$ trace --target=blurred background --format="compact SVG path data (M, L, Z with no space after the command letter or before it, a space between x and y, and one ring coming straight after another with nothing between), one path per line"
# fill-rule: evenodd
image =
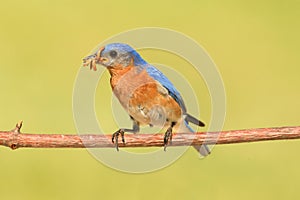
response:
M0 95L0 130L11 130L19 119L24 121L23 132L38 133L76 133L72 111L72 95L73 87L82 59L99 43L111 36L129 29L147 26L157 26L176 30L190 36L205 48L217 65L224 82L227 98L227 114L223 130L299 125L300 101L299 57L300 33L300 2L296 0L281 1L228 1L224 2L208 1L159 1L155 0L147 2L135 1L126 2L61 0L57 1L37 0L19 1L2 1L0 9ZM201 161L192 149L172 165L157 172L137 175L118 172L103 165L96 160L84 149L21 149L14 151L4 147L0 147L0 199L114 199L118 198L131 199L293 199L300 198L299 188L300 140L288 141L263 142L248 144L218 145L209 157ZM163 62L165 58L168 65L180 70L179 61L163 53L140 52L151 62ZM209 100L203 100L201 117L205 122L210 120L210 109L204 109ZM111 115L107 105L97 105L97 109ZM112 132L116 129L115 124L107 119L108 131ZM105 92L111 93L108 82L100 81ZM207 99L207 92L196 94L200 98ZM108 79L107 73L103 80Z

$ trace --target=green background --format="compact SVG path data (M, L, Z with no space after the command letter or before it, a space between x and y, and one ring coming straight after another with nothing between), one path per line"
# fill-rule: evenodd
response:
M24 120L23 132L42 133L76 133L72 112L72 97L73 85L83 57L87 55L98 43L113 35L129 29L147 26L157 26L177 30L193 38L207 50L217 65L222 76L226 90L227 100L227 113L224 130L248 128L299 125L300 101L300 64L299 55L300 38L300 5L299 1L191 1L133 1L129 2L103 1L60 1L31 0L27 1L2 1L0 8L0 112L0 130L10 130L18 120ZM217 146L208 158L201 161L192 149L172 165L157 172L139 175L127 174L113 170L99 163L85 149L21 149L14 151L4 147L0 147L0 199L173 199L300 199L299 141L295 140ZM163 60L165 54L145 52L146 59L153 62L158 57ZM209 121L209 110L204 107L202 117L205 121ZM110 106L96 104L96 108L100 110L102 106L106 109L104 113L110 115ZM169 65L179 68L177 60L167 59ZM112 132L117 127L107 119L108 130ZM109 85L103 82L105 90L110 94Z

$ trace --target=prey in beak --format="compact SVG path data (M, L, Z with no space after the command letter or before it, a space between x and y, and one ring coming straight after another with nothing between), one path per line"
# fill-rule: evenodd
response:
M103 46L102 48L101 48L94 54L88 56L84 58L83 59L83 65L84 67L89 66L91 71L93 69L95 72L97 69L96 64L101 64L101 63L103 59L102 57L101 59L101 53L104 48Z

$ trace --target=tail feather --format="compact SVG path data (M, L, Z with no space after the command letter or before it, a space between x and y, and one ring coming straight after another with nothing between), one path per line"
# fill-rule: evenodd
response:
M201 127L204 127L205 125L203 122L194 117L187 113L185 119L187 122L190 122Z
M209 148L206 144L202 144L204 145L200 145L192 146L196 149L195 150L199 152L201 156L205 157L209 155L211 152Z
M211 152L209 148L206 144L202 144L204 145L197 145L193 146L200 154L200 155L204 157L208 156ZM181 124L179 128L178 132L194 132L192 133L196 132L191 128L186 120L182 120L184 121L184 124Z

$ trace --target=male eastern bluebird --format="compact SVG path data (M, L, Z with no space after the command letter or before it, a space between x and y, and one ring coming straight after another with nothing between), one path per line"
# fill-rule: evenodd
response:
M123 143L125 142L124 137L124 132L131 132L135 133L140 131L140 125L146 125L163 127L167 128L164 137L164 150L169 142L171 142L173 129L177 132L194 132L188 123L190 122L199 126L205 126L204 123L187 113L187 110L182 97L178 91L170 81L163 73L153 66L145 61L133 48L126 44L118 43L112 43L100 48L97 52L83 59L84 66L90 66L90 69L96 70L96 64L100 64L107 68L111 76L110 82L113 92L123 107L127 112L133 121L133 125L132 129L121 128L112 135L112 143L115 140L117 151L118 149L118 136L121 135ZM205 145L200 146L194 146L201 155L205 156L209 154L211 150Z

